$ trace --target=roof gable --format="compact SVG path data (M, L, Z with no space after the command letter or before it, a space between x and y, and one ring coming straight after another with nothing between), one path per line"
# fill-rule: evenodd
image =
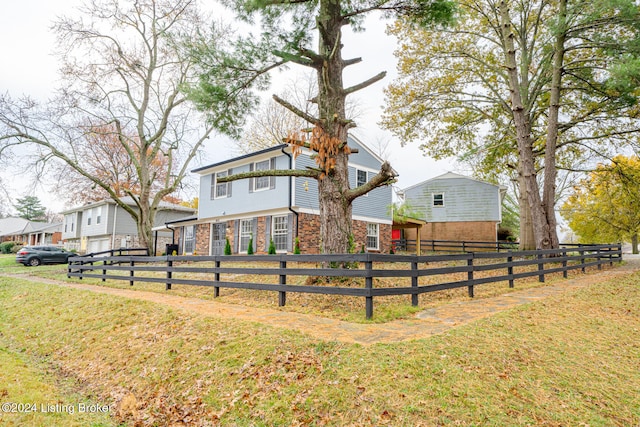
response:
M406 192L415 188L423 186L437 181L446 180L451 180L456 179L465 180L499 188L503 188L501 186L484 181L473 178L463 175L452 172L448 172L441 175L429 179L413 185L404 189L403 191Z

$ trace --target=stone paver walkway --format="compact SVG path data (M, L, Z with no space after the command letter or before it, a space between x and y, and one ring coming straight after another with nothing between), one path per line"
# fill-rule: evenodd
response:
M538 288L516 291L500 296L452 303L420 312L414 318L394 321L382 324L365 324L353 323L311 315L268 309L248 307L174 295L169 292L163 293L114 288L78 283L71 283L23 275L13 277L43 283L49 283L69 288L152 302L210 317L230 318L266 324L279 328L296 330L319 340L361 344L390 343L425 338L442 333L454 327L469 323L521 305L601 282L628 275L640 270L640 256L625 256L625 265L597 272L592 272L566 280L560 280L551 285Z

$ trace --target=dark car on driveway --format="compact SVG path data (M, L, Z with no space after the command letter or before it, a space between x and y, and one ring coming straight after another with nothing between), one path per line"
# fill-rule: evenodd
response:
M25 246L18 251L16 257L16 262L21 263L26 266L37 266L43 264L64 264L68 263L68 258L74 255L73 253L58 247L52 246Z

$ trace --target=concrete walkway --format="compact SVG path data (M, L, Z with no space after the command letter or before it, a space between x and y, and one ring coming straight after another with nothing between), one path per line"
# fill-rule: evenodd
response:
M157 303L177 309L210 317L221 318L229 318L266 324L278 328L295 330L319 340L361 344L390 343L426 338L442 333L454 327L466 324L521 305L602 282L629 275L640 270L640 256L624 255L625 265L619 266L602 271L592 271L568 280L559 280L552 285L512 292L501 296L452 303L418 313L415 318L398 320L382 324L365 324L353 323L311 315L268 309L248 307L174 295L169 292L160 293L65 282L25 275L17 275L7 276L42 283L47 283L73 289L82 290Z

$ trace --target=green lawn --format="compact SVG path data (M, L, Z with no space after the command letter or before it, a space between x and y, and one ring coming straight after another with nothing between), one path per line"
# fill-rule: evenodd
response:
M246 426L309 425L476 426L481 425L640 426L640 274L521 307L426 340L395 344L365 346L319 341L295 332L237 320L205 318L154 304L0 277L0 354L28 370L38 380L23 393L38 389L41 382L54 384L53 392L61 404L75 404L80 397L112 406L112 422L128 425L199 425L197 420L210 419L214 425ZM54 385L62 378L73 384L74 396ZM11 401L3 392L0 385L0 402ZM22 377L18 368L11 368L10 375ZM37 402L49 401L47 397L29 397Z

